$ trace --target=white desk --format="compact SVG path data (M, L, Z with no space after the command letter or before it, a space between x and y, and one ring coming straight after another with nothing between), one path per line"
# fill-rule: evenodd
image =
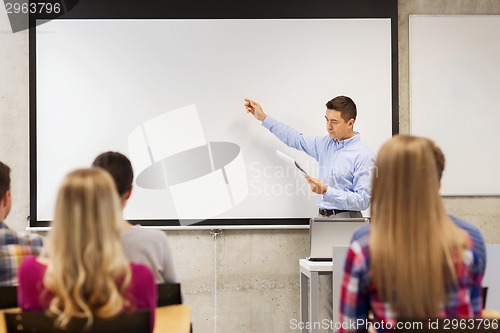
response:
M319 323L318 288L319 275L323 275L332 274L333 262L310 261L306 259L299 259L300 271L300 320L304 325L309 322L312 332L319 332L319 329L314 329L314 323ZM301 330L301 333L307 332L305 328ZM308 296L308 278L309 280L309 299ZM309 312L309 303L311 312L310 317L308 316Z

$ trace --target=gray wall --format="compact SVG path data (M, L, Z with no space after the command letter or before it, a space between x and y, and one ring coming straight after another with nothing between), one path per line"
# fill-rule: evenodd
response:
M207 230L194 231L172 231L168 232L186 302L193 310L193 325L196 332L292 332L289 326L290 319L299 319L299 280L298 259L306 256L308 245L308 230L227 230L215 240ZM14 203L11 213L6 221L12 229L23 230L28 224L26 218L29 213L29 153L28 110L28 37L26 32L11 34L5 10L0 11L0 160L12 167L12 192ZM399 0L399 44L400 132L404 134L409 132L408 14L500 14L500 0ZM470 221L481 229L488 243L500 243L500 197L451 197L444 200L449 212Z

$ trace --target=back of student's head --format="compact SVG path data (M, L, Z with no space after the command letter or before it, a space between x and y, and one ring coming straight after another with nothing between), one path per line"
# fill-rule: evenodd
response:
M433 141L429 139L427 139L432 147L435 160L436 164L439 181L441 180L444 171L445 165L446 160L444 154L439 146Z
M396 136L382 146L375 163L376 170L372 184L370 250L372 255L371 272L378 291L384 301L389 302L393 311L401 317L412 318L423 318L437 316L439 305L446 302L446 289L456 283L454 260L461 261L461 256L456 254L468 246L466 235L456 227L446 215L439 193L439 180L432 142L423 138L408 136Z
M72 316L82 316L92 319L92 313L102 317L109 317L121 311L126 301L124 297L131 275L129 265L123 253L120 240L121 209L113 180L108 173L98 167L73 171L67 175L60 187L57 199L53 228L49 237L47 252L50 259L44 279L44 285L55 295L48 310L56 315L60 324L64 326ZM117 280L123 281L120 285L115 284Z
M109 151L98 155L91 166L102 168L109 172L115 182L116 186L119 196L123 196L131 189L133 181L134 176L132 166L130 160L124 155L118 152L113 152Z
M375 174L372 185L372 211L381 206L386 206L393 212L406 213L413 209L418 210L434 208L434 211L441 213L443 211L438 192L439 182L434 155L430 140L412 136L399 135L394 137L383 145L377 157L375 165ZM394 198L389 199L390 195Z
M1 200L7 191L10 190L10 168L6 165L4 163L0 162L0 200Z

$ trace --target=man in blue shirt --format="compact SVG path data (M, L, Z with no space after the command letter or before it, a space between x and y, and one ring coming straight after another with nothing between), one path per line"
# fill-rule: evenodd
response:
M374 162L374 153L360 140L360 134L353 129L357 114L356 106L350 97L338 96L328 102L325 117L328 135L322 137L314 136L307 136L265 114L261 106L256 102L250 99L245 99L245 109L250 113L285 144L298 150L303 151L317 160L319 165L319 179L306 177L311 187L312 191L320 195L318 202L320 216L353 217L362 217L360 211L365 210L369 207L370 197L371 174Z
M370 200L372 171L375 157L373 153L360 139L360 134L353 129L357 114L356 106L350 97L338 96L326 103L325 121L328 134L322 137L314 136L307 136L265 114L260 104L250 99L245 99L245 109L250 113L278 138L287 145L304 152L316 159L319 165L319 179L306 177L313 192L319 194L318 203L319 215L323 217L352 218L363 217L360 211L368 209ZM321 301L326 313L326 319L332 320L333 316L332 279L331 275L320 275Z

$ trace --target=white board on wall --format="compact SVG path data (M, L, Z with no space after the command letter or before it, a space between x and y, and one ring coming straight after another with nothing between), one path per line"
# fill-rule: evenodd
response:
M500 195L500 39L500 16L485 15L481 16L410 16L409 48L410 60L410 125L412 134L432 138L442 149L446 157L446 167L443 175L441 193L445 195Z

